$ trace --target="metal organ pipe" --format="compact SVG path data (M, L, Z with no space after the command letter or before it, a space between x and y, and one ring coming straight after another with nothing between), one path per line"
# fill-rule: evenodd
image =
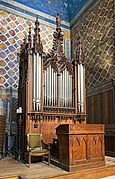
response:
M56 104L56 87L57 89L56 82L56 77L57 75L58 74L54 73L54 107Z
M80 113L84 112L84 78L83 80L84 76L83 65L82 64L78 64L78 112Z
M65 69L65 108L66 106L67 94L67 79L66 68Z
M39 111L40 109L41 94L41 56L40 58L39 53L35 54L33 56L33 62L34 60L33 67L33 84L34 82L33 89L33 110Z
M39 64L38 69L39 74L38 79L39 83L38 87L39 85L39 91L38 96L39 100L38 98L39 102L39 106L38 104L40 110L41 95L41 55L40 57L38 53L38 59L39 63L37 64Z
M52 82L51 79L51 64L49 67L49 105L51 105L51 86Z
M62 72L60 75L60 106L62 106Z
M69 82L70 86L69 91L69 106L72 107L72 77L73 76L69 75Z
M49 89L48 84L49 80L48 71L48 67L47 70L47 76L45 77L47 77L46 81L47 79L46 86L47 98L47 105L49 105Z
M63 108L65 105L65 69L63 72Z
M55 92L55 105L57 105L57 74L56 72L55 79L55 87L56 85Z
M81 82L80 77L80 65L78 63L78 112L80 113L81 112L80 108L81 94L81 88L80 90L81 87L80 80Z
M46 74L45 76L46 72L44 69L43 77L44 81L43 79L43 88L44 86L43 90L43 94L44 100L43 101L43 105L46 105Z
M53 105L55 105L55 71L53 74Z
M70 90L71 86L70 81L70 76L68 72L68 101L67 103L68 105L67 105L69 108L70 104L69 103L70 99Z
M36 110L39 111L39 61L38 52L36 56L37 57L36 66L36 86L37 84L36 93L37 91L36 96Z
M64 69L62 73L60 75L60 100L61 98L60 102L60 106L65 107L63 106L68 107L72 105L70 104L72 101L72 77L67 70L68 69Z
M69 93L71 86L69 78L70 76L68 71L68 89L67 87L68 95L67 105L69 108L69 103L70 93Z
M59 95L60 101L60 106L63 107L72 107L72 75L70 75L66 67L60 74L60 76L57 76L57 74L51 66L50 64L48 68L47 66L47 68L44 72L44 103L45 106L51 105L52 106L56 106L57 104L58 99L57 92L58 89L56 88L58 87L57 84L57 78L59 78L60 88L59 87L60 93L59 91L60 97ZM39 84L40 86L40 83Z
M66 105L64 106L68 107L67 102L68 104L68 72L66 68Z
M55 73L55 105L57 105L57 73Z
M65 69L64 71L64 108L65 106L66 101L65 103L66 97L66 80L65 75L66 77L65 73Z
M35 110L36 96L36 55L34 53L33 58L34 62L33 65L34 63L33 68L33 83L34 81L33 90L33 109Z
M45 71L45 105L47 105L47 71Z
M36 85L37 83L36 92L37 95L36 96L36 110L39 111L40 109L40 100L41 96L40 98L41 92L41 56L40 58L39 53L37 53L37 57L36 60L37 58L36 65Z
M81 70L81 112L84 112L84 71L83 66L84 65L80 64Z
M62 106L64 106L64 71L62 71Z
M53 100L54 102L54 90L53 92L54 88L54 75L53 68L51 68L51 104L53 107L53 102L54 104Z

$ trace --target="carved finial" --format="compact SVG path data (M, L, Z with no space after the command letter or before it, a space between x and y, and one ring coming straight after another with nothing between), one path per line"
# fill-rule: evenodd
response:
M40 38L40 32L39 34L40 31L38 17L38 15L37 15L35 23L34 33L33 44L35 51L36 52L40 52L38 53L42 54L43 47L42 46Z
M39 45L40 45L40 37L39 33L40 29L39 28L38 15L37 15L35 23L34 34L34 40L35 46L35 50L37 50Z
M81 62L84 66L84 53L81 40L80 36L78 36L76 44L76 49L75 53L76 55L76 59L77 63L81 64Z
M60 28L60 20L59 13L57 13L56 20L56 27L59 28Z
M37 26L39 26L38 15L36 17L35 26L39 27Z
M25 47L27 40L27 36L25 35L23 41Z
M31 48L31 39L32 41L31 36L31 26L29 26L29 30L28 39L28 47Z

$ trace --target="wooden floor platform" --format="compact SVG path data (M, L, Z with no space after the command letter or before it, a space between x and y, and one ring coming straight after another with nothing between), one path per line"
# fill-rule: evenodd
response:
M115 175L115 158L109 157L106 156L106 166L98 168L81 171L72 173L70 173L59 168L51 164L50 166L46 165L48 164L44 162L35 163L31 165L31 168L28 168L28 164L24 164L20 163L16 160L13 159L9 157L6 157L0 160L0 179L77 179L99 179L104 177L111 176Z

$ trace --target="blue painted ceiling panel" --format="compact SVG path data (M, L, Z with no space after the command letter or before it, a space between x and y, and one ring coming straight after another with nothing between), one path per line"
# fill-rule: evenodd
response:
M67 8L68 12L69 20L71 21L76 15L84 6L89 0L68 0L68 10Z
M61 20L63 20L67 22L70 22L80 10L89 0L12 0L14 1L27 6L34 9L42 12L52 16L56 17L57 13L61 14L60 15Z

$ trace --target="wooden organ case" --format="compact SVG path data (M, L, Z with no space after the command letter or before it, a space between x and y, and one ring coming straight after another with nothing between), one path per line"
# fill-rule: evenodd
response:
M20 149L22 153L22 156L25 155L27 149L26 140L26 134L29 132L38 132L42 133L44 141L51 144L51 151L52 155L59 149L55 148L55 142L57 145L57 141L56 128L60 125L85 125L86 121L86 103L85 80L85 73L84 56L81 41L82 40L78 37L76 44L75 55L74 59L70 60L66 58L63 52L63 34L60 27L60 19L58 14L56 20L56 29L53 35L53 46L51 52L47 54L43 53L43 48L40 37L40 30L39 25L38 18L36 18L34 34L32 39L31 28L30 26L29 30L28 39L26 38L21 46L21 50L19 56L19 104L22 108L22 121L21 128L19 132L19 135L21 139L20 144ZM60 156L60 151L57 152ZM58 137L60 132L58 131Z

